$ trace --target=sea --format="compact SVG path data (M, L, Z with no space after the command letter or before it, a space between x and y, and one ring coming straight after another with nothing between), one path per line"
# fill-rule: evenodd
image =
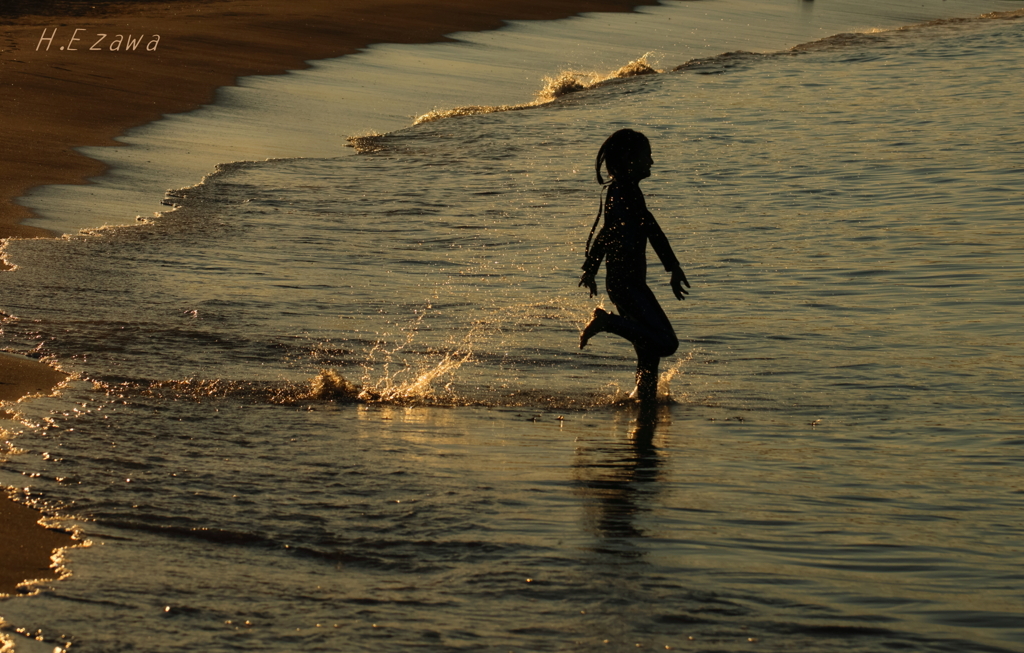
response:
M73 376L55 395L21 402L0 429L0 483L81 541L58 558L65 576L0 601L0 650L22 653L419 651L1024 652L1024 346L1024 136L1024 10L1014 1L667 0L629 13L591 13L560 21L523 21L429 45L382 45L286 75L243 79L209 106L128 132L119 147L87 149L113 168L92 186L43 188L22 199L61 239L8 241L1 254L16 270L0 273L0 349L50 361ZM681 339L678 353L662 362L658 406L642 410L629 399L636 357L626 341L601 333L579 351L579 333L595 307L612 305L578 287L584 245L601 197L593 162L602 140L624 126L645 132L653 145L654 173L641 187L693 285L685 301L676 301L654 255L648 278Z

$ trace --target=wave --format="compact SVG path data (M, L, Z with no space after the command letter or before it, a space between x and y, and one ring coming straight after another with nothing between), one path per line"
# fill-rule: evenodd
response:
M766 59L856 47L874 46L901 35L919 32L924 29L967 24L990 20L1015 20L1024 17L1024 9L987 13L972 17L939 19L891 29L862 32L841 33L794 46L785 50L768 52L735 51L722 53L714 56L693 59L666 70L657 70L648 61L655 53L649 52L610 73L585 72L576 70L564 70L552 77L544 77L544 86L530 102L511 105L469 105L450 108L436 108L415 118L412 126L448 119L498 112L523 110L545 106L571 94L598 88L607 84L632 77L670 72L691 72L701 74L718 74ZM349 137L347 144L361 154L377 152L384 150L386 134L375 133Z
M544 77L545 85L536 95L534 100L528 103L516 105L484 106L465 106L452 109L436 109L417 117L412 124L417 125L453 117L531 108L548 104L569 94L598 87L615 80L662 72L651 67L647 59L654 53L647 53L610 73L601 73L570 70L562 71L553 77Z
M786 50L763 53L744 51L727 52L715 56L690 60L673 68L673 72L687 71L702 74L714 74L723 73L740 66L771 58L801 55L810 53L834 51L848 48L874 46L888 42L897 37L918 32L925 29L968 24L991 20L1014 20L1024 17L1024 9L1013 11L988 13L971 18L947 18L886 30L873 30L865 32L840 33L794 46Z
M416 117L413 122L413 126L452 118L491 113L520 110L544 106L570 94L596 88L615 81L638 76L656 74L663 72L652 67L648 59L654 54L649 52L611 72L601 73L590 71L568 70L562 71L552 77L544 77L544 86L529 103L510 105L470 105L444 109L436 109ZM348 137L348 146L354 148L360 154L377 152L383 149L383 138L387 135L374 132L370 134Z

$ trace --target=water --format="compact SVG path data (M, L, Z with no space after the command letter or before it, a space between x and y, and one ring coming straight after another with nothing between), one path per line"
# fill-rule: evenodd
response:
M18 637L18 649L107 651L350 650L811 650L1024 651L1021 551L1021 246L1022 94L1017 71L1024 45L1021 20L987 19L839 38L771 56L737 55L609 83L541 107L423 123L375 140L358 155L234 164L168 199L178 210L132 227L102 229L58 241L16 241L5 252L19 270L2 276L5 344L53 355L78 377L59 396L24 405L0 479L64 514L91 544L66 556L72 576L31 597L0 602L8 626L41 632L42 644ZM574 345L594 303L576 286L583 245L599 196L590 164L603 137L623 125L651 136L656 168L644 191L694 285L686 303L672 301L662 270L649 275L681 337L680 353L664 363L663 402L653 419L621 401L631 386L631 351L625 343L600 334L582 354Z
M117 138L123 147L82 147L79 151L103 162L111 169L88 186L53 185L34 189L18 200L38 215L28 223L66 234L107 224L125 224L163 209L159 202L165 190L194 184L221 162L273 158L338 156L351 135L397 130L427 111L465 105L523 104L545 87L545 79L568 70L607 73L648 52L670 65L732 51L776 51L843 32L869 32L955 16L974 16L983 11L1020 8L1015 0L991 0L983 7L975 0L894 0L853 4L831 0L734 0L707 2L664 0L662 5L639 7L634 14L588 14L561 21L513 21L497 31L452 34L453 42L424 45L377 44L356 55L309 63L311 68L282 75L244 77L235 86L218 89L216 102L189 113L169 115Z

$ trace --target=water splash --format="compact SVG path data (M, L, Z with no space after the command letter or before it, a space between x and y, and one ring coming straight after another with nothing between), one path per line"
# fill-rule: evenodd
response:
M467 403L465 399L458 396L453 388L455 371L471 359L471 352L448 352L437 362L423 367L411 373L409 368L404 369L401 375L385 375L371 387L364 386L357 397L362 401L377 403L408 403L444 405L457 405ZM437 383L447 377L448 381L438 390Z
M698 350L694 349L684 356L673 362L669 368L659 374L656 404L660 406L668 406L682 403L688 400L690 393L674 393L672 387L672 383L675 378L682 375L684 366L693 361ZM614 382L606 384L605 401L608 405L619 406L632 406L641 403L637 400L635 387L628 390Z
M665 404L681 403L680 399L687 396L687 393L682 393L678 400L672 391L672 381L678 376L682 374L684 366L692 362L698 350L690 350L685 356L681 357L672 364L669 369L663 372L659 376L658 389L658 403Z
M450 341L446 347L418 352L413 352L413 346L432 307L428 303L423 310L418 311L415 319L403 329L406 333L405 341L390 350L385 348L387 340L381 339L371 348L364 369L362 388L358 395L359 401L387 403L422 403L452 405L465 403L454 390L455 372L472 359L473 342L485 328L479 323L473 325L458 344ZM444 380L443 386L436 387ZM374 375L379 366L380 372Z
M324 369L309 381L309 392L301 396L305 398L324 401L337 401L354 402L359 400L362 392L360 388L330 369Z
M320 369L304 379L255 380L215 378L153 379L125 378L89 379L95 388L117 398L144 397L201 403L221 399L238 399L248 403L290 406L315 406L321 404L375 404L441 406L490 406L582 410L635 403L628 390L611 381L595 389L593 381L609 371L605 363L591 370L586 362L573 358L582 304L571 296L558 296L539 301L520 303L499 302L475 316L469 324L451 324L428 303L412 319L391 325L395 331L383 332L360 353L323 341L308 349L304 361ZM659 404L678 403L670 386L693 356L693 352L674 362L659 378ZM542 359L542 370L563 365L580 370L579 385L551 387L547 373L533 374ZM537 330L563 330L569 348L564 352L531 349ZM396 331L403 336L397 339L391 336ZM345 352L341 359L332 353Z
M347 147L353 147L357 154L363 154L379 152L385 149L383 143L385 135L375 132L371 132L363 135L352 136L347 139Z

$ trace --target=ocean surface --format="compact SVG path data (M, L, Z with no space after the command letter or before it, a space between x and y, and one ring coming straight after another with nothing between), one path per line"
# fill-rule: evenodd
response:
M310 651L1024 651L1024 415L1022 389L1024 142L1024 12L981 17L981 11L1020 10L1012 1L893 3L856 10L838 3L708 1L507 27L439 46L383 46L294 75L245 81L219 104L133 132L110 179L92 188L40 190L40 223L72 233L64 239L9 242L2 255L18 269L0 275L0 347L51 359L76 377L56 396L19 403L20 420L2 425L0 482L78 531L85 545L64 554L67 578L0 602L0 641L17 652ZM577 286L584 242L601 198L592 163L603 139L620 127L640 129L651 139L655 166L642 188L693 284L687 301L676 302L653 255L649 279L681 338L680 352L662 363L661 404L648 413L627 401L635 360L628 343L603 333L579 352L579 330L600 302ZM374 71L382 109L360 95L364 124L342 127L314 108L343 90L354 66ZM409 92L410 60L457 60L450 85ZM292 103L295 120L272 132L297 88L319 99ZM271 148L258 151L237 124L244 113ZM146 188L194 169L194 177L155 197ZM166 169L130 164L138 153L165 158ZM193 163L173 143L197 142ZM211 137L234 143L219 160ZM427 63L420 68L441 80L448 69ZM293 131L321 149L303 150Z

